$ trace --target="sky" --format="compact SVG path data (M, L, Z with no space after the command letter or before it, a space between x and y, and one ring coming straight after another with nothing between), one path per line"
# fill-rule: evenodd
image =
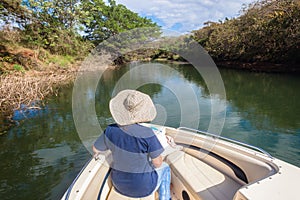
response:
M209 21L213 21L224 20L226 16L228 19L239 16L240 11L242 8L243 4L247 5L250 3L254 2L254 0L116 0L117 3L125 5L127 8L137 13L141 16L146 17L151 19L159 25L164 29L167 29L181 33L188 33L192 31L201 28L205 22Z

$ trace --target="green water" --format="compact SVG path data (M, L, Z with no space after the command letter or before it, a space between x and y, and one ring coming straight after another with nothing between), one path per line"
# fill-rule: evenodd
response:
M274 156L300 167L300 92L299 88L300 82L298 75L252 73L225 69L220 70L226 91L226 100L216 94L210 95L202 78L192 66L169 64L176 73L172 72L157 73L157 77L163 84L149 84L141 85L138 89L149 94L155 103L160 105L159 115L155 122L174 127L182 125L180 105L190 111L184 117L186 126L197 123L200 130L208 130L211 114L211 104L216 103L226 103L226 114L225 123L221 135L228 137L263 148ZM43 112L22 121L17 125L8 130L6 134L0 136L0 199L60 199L63 194L82 167L90 157L90 153L82 143L81 138L77 133L74 123L72 111L72 85L68 88L62 89L58 95L50 98L46 103L46 107ZM132 65L118 70L105 72L99 83L95 94L97 119L102 128L113 122L108 109L108 103L116 84L124 74L132 70ZM197 98L201 118L196 118L193 111L195 105L190 105L188 97L183 103L176 98L181 95L170 90L171 86L184 95L190 87ZM87 91L83 91L83 98L94 98L92 92L87 85ZM143 82L147 77L140 76L138 81ZM92 77L96 75L92 73L88 76ZM90 123L88 118L86 123Z

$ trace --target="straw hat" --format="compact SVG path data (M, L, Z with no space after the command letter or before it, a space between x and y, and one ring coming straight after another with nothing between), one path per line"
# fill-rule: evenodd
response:
M134 90L124 90L120 92L115 96L115 97L111 99L109 105L110 111L113 117L117 124L122 125L126 125L143 122L148 122L153 120L156 116L156 109L151 99L148 95L138 91Z

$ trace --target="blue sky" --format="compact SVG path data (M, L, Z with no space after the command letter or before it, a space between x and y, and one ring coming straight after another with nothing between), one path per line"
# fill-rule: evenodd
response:
M183 33L187 33L193 30L196 30L202 27L204 22L213 21L224 20L227 16L230 20L230 18L239 16L239 13L243 5L243 4L247 5L255 0L116 0L117 3L125 5L126 7L142 16L150 18L165 29L169 29Z

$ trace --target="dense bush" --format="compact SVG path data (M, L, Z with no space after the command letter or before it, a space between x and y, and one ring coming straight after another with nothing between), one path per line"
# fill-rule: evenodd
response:
M75 32L71 29L70 30L64 29L55 29L57 28L43 26L42 24L30 24L26 26L24 31L22 31L22 37L21 41L23 46L33 49L37 49L41 48L49 50L52 54L65 55L69 55L79 57L77 58L83 57L91 50L93 46L91 42L83 39L79 34Z
M300 2L297 0L263 0L251 4L243 9L240 17L216 23L212 22L208 22L204 28L193 32L194 37L210 54L215 60L223 60L253 62L272 62L281 63L285 62L292 63L296 63L300 61Z

